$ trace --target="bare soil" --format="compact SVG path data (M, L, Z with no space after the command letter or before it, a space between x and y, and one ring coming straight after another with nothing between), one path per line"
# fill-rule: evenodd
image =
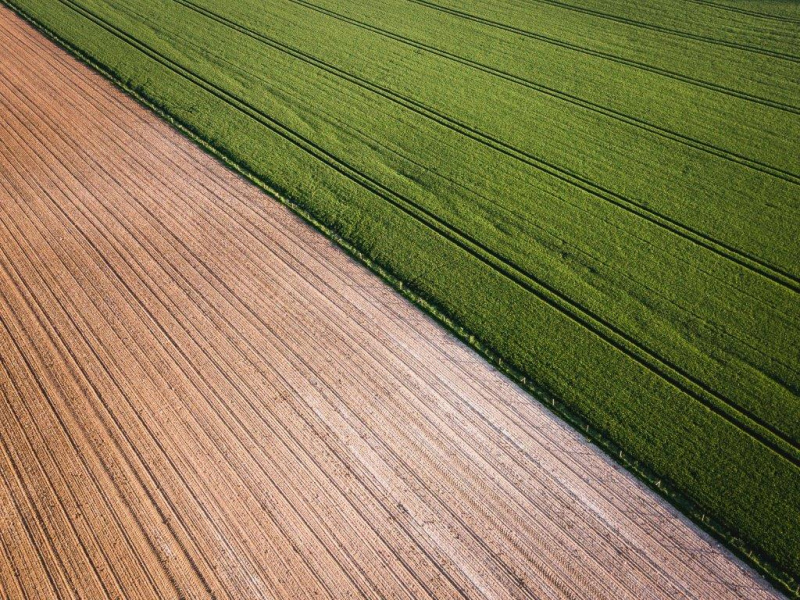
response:
M370 597L381 598L768 598L776 595L761 579L440 327L282 206L221 165L95 73L60 50L6 9L0 13L0 598L243 598Z

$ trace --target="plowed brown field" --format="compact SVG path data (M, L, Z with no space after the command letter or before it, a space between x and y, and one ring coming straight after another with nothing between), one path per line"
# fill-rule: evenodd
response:
M316 232L6 11L0 8L0 513L0 598L201 598L311 597L764 598L775 595L764 582L492 368Z

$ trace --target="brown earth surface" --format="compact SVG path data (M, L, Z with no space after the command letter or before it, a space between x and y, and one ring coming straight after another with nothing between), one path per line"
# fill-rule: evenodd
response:
M304 598L308 597L443 598L768 598L776 595L760 578L440 327L282 206L227 169L96 74L57 48L6 9L0 9L0 598Z

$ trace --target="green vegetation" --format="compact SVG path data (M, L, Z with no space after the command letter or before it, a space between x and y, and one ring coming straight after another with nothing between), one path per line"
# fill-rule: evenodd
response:
M15 0L11 3L326 226L474 336L506 364L556 398L596 436L619 448L727 537L790 586L800 579L800 26L800 4L725 0L359 0Z

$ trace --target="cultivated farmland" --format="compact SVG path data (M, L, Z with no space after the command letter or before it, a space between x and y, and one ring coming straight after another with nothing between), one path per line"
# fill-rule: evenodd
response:
M472 0L243 0L13 0L11 4L315 219L479 341L488 351L642 470L691 512L787 582L800 577L800 350L800 10L795 3L714 1Z
M539 404L283 207L209 157L158 119L3 9L0 13L0 49L9 59L0 64L0 368L0 594L4 600L66 597L143 599L160 598L556 598L777 598L770 587Z

